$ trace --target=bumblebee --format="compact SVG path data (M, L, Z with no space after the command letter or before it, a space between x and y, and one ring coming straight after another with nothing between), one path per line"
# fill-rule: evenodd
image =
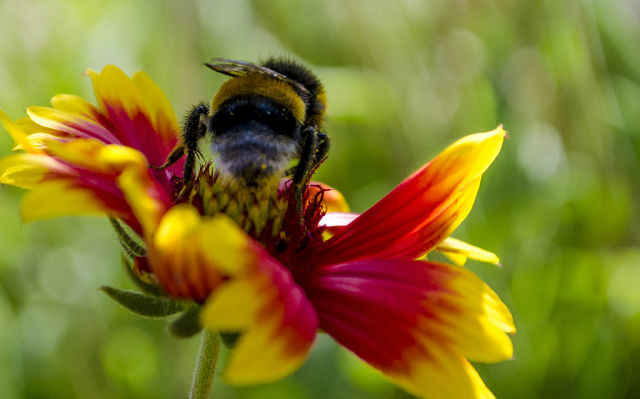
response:
M205 66L232 78L222 85L212 98L210 105L201 104L194 107L185 119L182 142L171 153L162 168L166 167L186 155L183 178L185 188L193 181L196 159L199 154L198 144L201 138L208 137L212 151L217 158L216 167L221 175L250 186L260 186L263 182L288 176L298 188L298 197L313 172L326 158L329 147L329 140L326 134L321 132L326 110L326 95L323 87L316 76L300 63L286 59L272 58L259 65L247 62L216 58ZM294 167L289 166L298 160Z

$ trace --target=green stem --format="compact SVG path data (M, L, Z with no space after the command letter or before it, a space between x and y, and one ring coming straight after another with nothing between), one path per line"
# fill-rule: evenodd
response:
M220 348L220 339L218 333L205 328L203 331L195 366L191 388L189 395L189 399L209 399L211 388L213 381L216 363Z

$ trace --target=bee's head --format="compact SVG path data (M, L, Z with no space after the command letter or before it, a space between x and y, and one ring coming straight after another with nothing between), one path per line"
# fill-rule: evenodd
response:
M222 85L212 99L208 121L208 130L212 137L211 145L213 153L217 155L217 167L222 174L251 183L270 177L282 177L294 159L298 157L304 142L303 129L310 124L317 128L323 119L326 103L323 89L318 79L309 71L298 63L289 60L271 59L261 66L245 62L217 59L226 62L221 64L206 64L210 68L233 77Z
M253 183L265 177L277 176L281 177L298 152L301 139L301 128L307 115L304 101L288 83L263 74L249 73L230 80L223 84L214 97L211 104L208 130L212 135L211 149L218 157L218 169L224 174Z

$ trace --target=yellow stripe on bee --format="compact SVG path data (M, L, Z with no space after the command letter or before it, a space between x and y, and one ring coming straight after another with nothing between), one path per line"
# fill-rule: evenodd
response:
M213 97L211 104L211 114L215 113L222 104L231 98L242 95L258 95L272 99L287 108L293 115L298 122L303 123L306 116L306 108L302 99L288 83L265 75L256 73L250 73L248 74L234 78L224 83Z
M325 91L324 92L324 88L320 87L320 91L316 93L316 99L323 105L323 109L319 116L321 120L326 114L327 104L327 95Z

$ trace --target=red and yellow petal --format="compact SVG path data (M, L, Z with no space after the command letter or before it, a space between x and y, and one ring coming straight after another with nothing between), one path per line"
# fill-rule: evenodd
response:
M74 184L68 177L77 175L73 168L47 155L31 153L20 153L0 159L0 182L25 188L32 189L23 199L21 206L21 213L23 220L28 221L49 217L73 214L88 214L103 213L106 209L103 203L90 192L82 189ZM53 176L65 178L57 179Z
M149 244L150 267L169 295L193 299L199 301L207 299L201 313L201 322L204 327L215 330L237 332L242 334L231 355L224 372L226 380L234 384L252 384L270 381L283 377L298 368L304 360L314 340L317 324L315 311L302 290L294 281L289 271L249 237L234 222L222 215L211 218L202 217L194 207L187 205L177 205L165 214Z
M289 271L258 245L253 248L258 256L254 269L237 275L214 292L203 308L201 320L205 327L218 330L242 333L230 356L223 375L229 383L242 385L270 382L284 377L296 370L303 363L314 340L318 324L316 313L301 287L295 283Z
M23 220L29 221L66 215L89 214L109 214L131 220L129 207L115 183L118 175L126 168L130 168L134 162L124 156L119 157L112 153L119 152L117 148L104 145L96 140L78 140L67 143L58 143L48 146L58 157L36 154L22 153L0 159L1 182L32 189L22 200L21 213ZM136 157L129 154L132 159Z
M8 156L0 159L0 183L7 184L29 189L35 188L47 175L53 171L57 173L70 173L71 169L52 158L44 155L38 154L21 153Z
M161 219L157 228L150 231L145 230L145 236L150 246L151 268L169 295L188 298L198 301L204 300L221 281L223 276L229 276L246 271L257 261L252 246L252 241L238 226L225 216L221 215L214 218L202 218L194 207L187 205L178 205L171 208Z
M203 218L193 206L184 204L173 206L164 216L160 224L153 234L153 245L166 259L171 258L173 263L180 263L186 252L199 253L201 260L209 266L226 275L230 276L247 271L256 261L251 239L232 221L227 217L221 214L213 218ZM190 268L190 265L181 265L180 267Z
M316 259L317 264L327 264L345 262L361 259L399 258L412 259L426 253L447 237L462 221L467 215L475 199L481 176L495 159L501 148L505 133L501 126L492 131L470 135L459 140L446 149L434 159L411 176L385 197L347 226L340 230L320 249Z
M29 145L25 148L19 143L14 146L13 151L22 150L29 152L39 151L41 153L46 153L46 145L49 140L67 141L72 137L63 132L39 125L29 118L21 118L15 121L15 125L26 135L26 139Z
M161 165L180 140L180 129L174 112L167 98L145 73L137 72L131 79L115 66L107 66L99 73L89 70L99 107L94 106L78 96L63 94L53 97L51 101L53 108L36 106L29 107L27 111L29 118L13 125L4 114L0 114L1 120L17 143L16 149L22 149L29 152L46 152L47 139L58 137L63 141L78 139L96 139L103 143L124 145L140 151L147 159L150 164ZM155 178L169 191L171 177L182 172L184 161L180 160L166 170L152 172Z
M146 159L143 154L132 148L125 146L112 144L108 145L94 139L78 139L73 141L63 142L55 140L51 142L47 143L48 150L51 156L76 168L105 173L117 174L128 168L133 168L146 172L148 168Z
M17 144L15 149L44 156L50 159L19 156L2 160L2 182L30 188L45 180L55 180L59 183L29 197L41 201L40 195L48 191L57 192L60 186L67 187L77 200L85 204L75 209L65 209L64 204L51 204L49 209L29 209L38 201L27 200L25 214L37 216L54 215L68 211L75 213L94 212L101 208L110 214L124 218L136 231L141 232L143 223L147 230L153 230L168 207L174 186L172 179L182 171L184 160L179 161L164 171L150 170L148 164L162 164L179 140L180 132L175 116L168 101L157 86L142 72L129 78L115 66L106 66L101 73L90 72L100 107L96 107L79 97L65 94L55 96L52 101L53 108L33 106L28 108L29 119L24 118L15 123L0 111L0 120ZM124 189L129 193L130 206L125 199ZM135 208L140 219L136 220L131 208ZM76 190L86 190L82 196Z
M0 182L32 189L24 198L21 209L24 220L32 220L65 215L88 214L109 214L121 218L139 233L143 230L139 222L145 223L150 228L155 226L161 216L171 204L170 194L150 174L145 156L133 148L117 145L106 145L97 139L86 139L62 140L46 133L41 134L42 146L36 145L28 138L39 133L26 136L19 126L10 121L4 114L0 114L3 123L16 139L30 153L20 153L0 159ZM144 208L141 204L148 204L139 220L133 213L132 207ZM135 193L135 201L128 201L124 188L130 193ZM149 216L149 203L153 206L156 213L155 218ZM47 149L45 154L41 148Z
M161 165L180 139L180 131L175 114L166 98L159 88L143 73L137 73L130 79L121 70L114 66L108 65L99 73L91 70L87 71L93 82L95 96L98 102L100 111L110 122L112 131L120 143L134 148L142 152L152 165ZM180 161L175 165L168 170L178 173L181 169L184 161Z
M180 128L174 111L168 99L157 85L151 79L146 73L139 71L132 76L133 83L143 99L148 114L155 131L162 139L173 142L180 136Z
M463 266L468 259L476 260L482 262L500 265L500 259L496 254L452 237L448 237L436 246L435 250L442 253L454 263L459 266ZM360 215L356 213L334 212L328 212L322 218L319 225L327 229L326 232L333 234L359 217Z
M84 99L78 96L69 94L57 94L51 100L52 106L56 109L73 113L94 121L99 122L104 121L104 116L101 114L99 109Z
M314 271L304 287L318 314L320 327L342 344L404 388L416 395L431 398L488 398L493 397L467 359L486 362L505 360L512 356L512 344L506 333L514 333L513 321L507 309L497 297L481 280L468 270L443 264L408 260L373 260L320 267Z
M73 215L103 215L107 213L117 216L122 216L114 212L110 206L97 196L92 191L81 188L69 181L61 180L53 180L40 183L23 197L20 208L20 214L23 221L27 222L49 218Z
M141 113L140 105L143 104L142 98L136 89L134 84L124 72L117 67L112 65L107 65L99 72L92 70L87 70L87 74L91 77L93 84L94 94L98 103L99 108L103 114L109 115L113 112L126 112L131 120Z
M141 225L143 234L147 235L151 232L156 230L163 216L171 206L171 199L152 178L147 169L138 168L127 168L120 173L116 180L116 184L123 194L124 198L131 209L135 220Z
M105 144L95 139L77 139L71 141L63 142L55 140L45 143L49 155L52 159L56 159L78 169L84 169L99 172L107 172L109 166L96 161L96 156L105 146Z
M66 135L77 138L92 138L97 139L106 144L120 144L121 142L108 128L98 121L79 113L63 109L35 106L31 106L26 109L30 119L42 126L63 133L59 135Z

